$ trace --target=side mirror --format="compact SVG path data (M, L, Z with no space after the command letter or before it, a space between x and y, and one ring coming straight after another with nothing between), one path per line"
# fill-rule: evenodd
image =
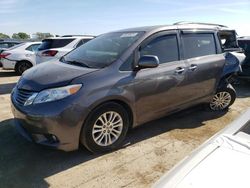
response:
M159 66L159 60L157 56L149 55L145 55L141 57L140 58L138 62L138 67L139 69L150 68L154 68Z

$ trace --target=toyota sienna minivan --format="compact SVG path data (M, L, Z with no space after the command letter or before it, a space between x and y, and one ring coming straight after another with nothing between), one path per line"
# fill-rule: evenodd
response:
M51 146L62 150L69 151L77 149L80 143L93 152L103 152L112 150L121 146L128 130L144 123L198 104L204 103L213 110L224 110L233 104L236 96L233 88L222 75L225 64L225 54L221 45L218 33L228 29L217 25L195 24L178 24L166 26L157 26L128 29L101 35L67 54L59 60L41 64L25 72L11 93L12 109L17 127L21 134L31 141L37 143Z

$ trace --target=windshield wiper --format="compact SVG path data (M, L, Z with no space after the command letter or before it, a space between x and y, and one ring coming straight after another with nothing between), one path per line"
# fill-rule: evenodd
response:
M66 63L73 65L84 67L91 68L93 68L88 65L84 63L72 60L73 61L66 61Z

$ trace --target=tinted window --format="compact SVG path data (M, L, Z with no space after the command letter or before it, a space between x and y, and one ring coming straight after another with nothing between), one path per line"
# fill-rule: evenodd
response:
M39 46L41 45L39 44L34 44L26 48L26 50L35 52L36 51L37 51Z
M249 41L239 40L238 43L241 48L244 49L245 53L245 54L250 55L250 39Z
M141 49L140 54L141 56L146 55L154 55L158 57L160 62L160 63L164 63L168 62L177 61L179 58L178 49L177 36L175 35L169 35L167 36L162 36L157 38L153 40L149 43L143 48Z
M8 48L8 46L9 48L8 43L0 43L0 48Z
M9 43L8 46L9 48L14 46L20 43Z
M130 46L142 36L143 32L116 32L112 33L108 33L91 40L85 44L77 48L66 55L63 59L66 62L76 62L87 65L90 67L97 68L102 68L107 66L118 59Z
M132 67L134 60L134 53L121 65L120 70L123 71L131 71L133 67Z
M59 48L63 47L67 45L74 40L76 39L46 39L44 40L43 40L41 45L38 50L44 50L52 48Z
M196 57L209 55L214 54L216 54L216 48L214 36L213 34L183 34L182 37L183 41L185 58L191 58Z
M22 46L26 43L21 43L16 45L15 45L9 48L8 50L12 50Z

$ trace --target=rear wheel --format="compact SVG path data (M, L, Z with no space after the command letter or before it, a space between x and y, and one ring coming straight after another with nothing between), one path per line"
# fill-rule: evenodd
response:
M105 152L113 150L121 146L122 142L125 138L128 130L129 124L129 119L128 114L124 108L120 105L116 103L111 102L101 105L91 112L84 125L81 132L80 141L87 149L94 153Z
M229 85L228 83L227 87L219 89L215 94L212 99L209 105L210 109L214 111L224 110L226 109L233 104L236 98L236 94L235 90L230 83Z
M23 73L24 72L28 69L32 67L32 64L30 62L26 61L20 61L20 63L19 61L15 67L15 71L18 75L22 75Z

